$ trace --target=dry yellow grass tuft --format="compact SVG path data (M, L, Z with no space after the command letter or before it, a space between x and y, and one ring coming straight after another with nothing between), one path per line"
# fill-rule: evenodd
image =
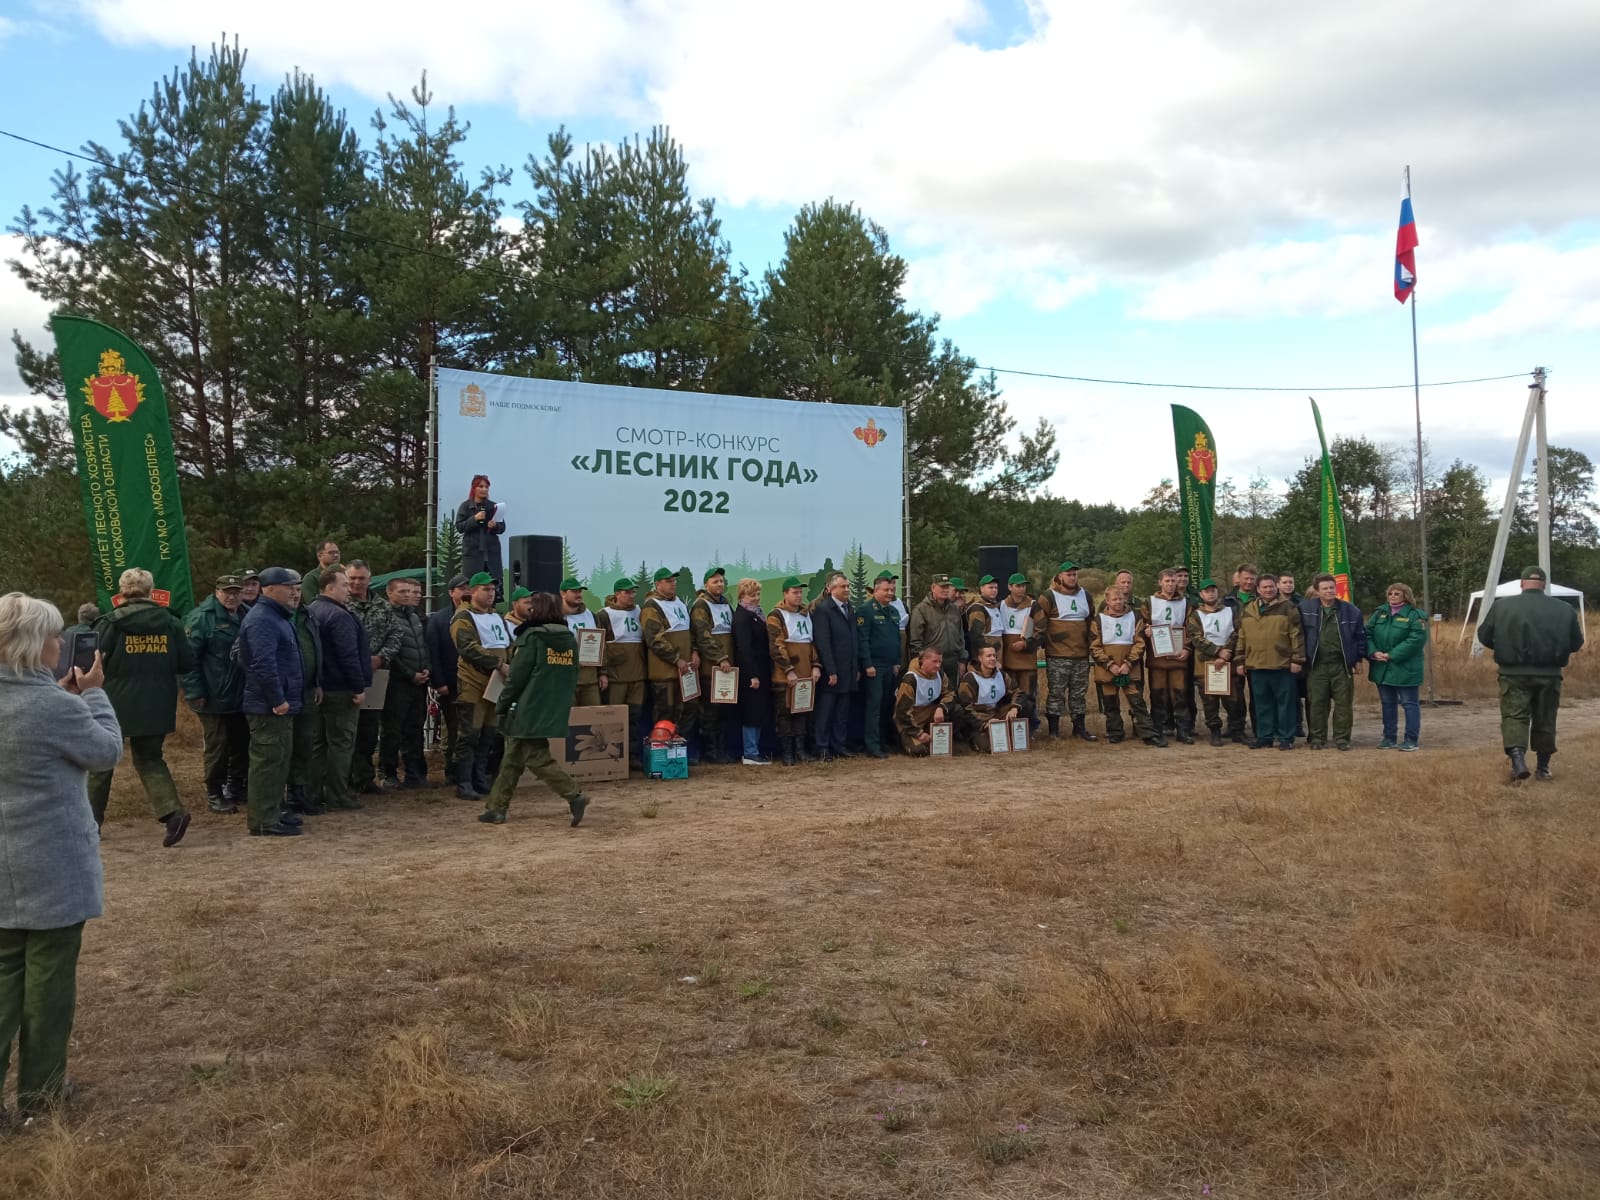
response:
M556 805L519 797L503 830L478 826L470 806L405 798L314 821L311 835L288 844L246 839L238 822L202 814L179 851L160 852L148 817L123 815L107 826L108 916L87 934L72 1071L95 1092L87 1106L0 1143L0 1196L57 1200L577 1197L789 1198L1148 1197L1581 1197L1600 1195L1600 823L1590 782L1600 771L1600 704L1569 705L1555 784L1507 784L1491 705L1427 711L1421 755L1055 744L1009 761L859 762L806 770L708 770L690 784L605 788L581 831L567 830ZM120 772L114 813L139 813L131 772ZM1358 736L1371 746L1375 713L1363 706ZM193 784L192 745L179 754L180 779Z

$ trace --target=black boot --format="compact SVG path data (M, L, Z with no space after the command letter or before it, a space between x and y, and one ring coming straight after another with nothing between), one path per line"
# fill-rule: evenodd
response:
M476 748L472 765L471 779L473 788L480 797L487 797L490 793L492 782L490 775L491 762L494 757L494 746L491 739L482 739Z
M1095 742L1099 740L1097 736L1090 733L1086 728L1086 715L1078 714L1072 716L1072 733L1074 737L1089 742Z
M1047 718L1048 735L1052 738L1059 738L1060 734L1060 715L1047 714Z
M810 763L818 761L816 755L810 750L809 739L805 734L795 736L795 756L801 763Z
M1210 730L1210 736L1209 741L1211 746L1216 747L1220 747L1224 746L1225 742L1220 730Z
M795 743L796 739L789 735L779 737L780 747L780 757L783 764L791 767L796 765Z
M1184 723L1180 722L1177 726L1176 731L1176 740L1182 744L1189 745L1195 744L1195 739L1192 727Z
M237 813L237 806L230 802L221 790L208 791L207 802L208 810L213 813L223 815L229 815Z
M1536 757L1536 767L1535 778L1542 781L1549 781L1553 779L1553 775L1550 765L1551 753L1538 753Z
M1525 759L1524 748L1514 747L1506 750L1510 763L1512 779L1518 781L1527 779L1530 775Z

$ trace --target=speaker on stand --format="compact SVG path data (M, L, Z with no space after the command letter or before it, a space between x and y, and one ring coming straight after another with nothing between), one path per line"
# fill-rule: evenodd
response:
M534 592L557 592L562 578L563 552L563 540L559 535L511 535L509 565L513 588L525 587Z
M1001 583L1001 596L1006 595L1006 586L1008 578L1019 571L1019 548L1015 545L979 546L978 553L979 577L990 574Z

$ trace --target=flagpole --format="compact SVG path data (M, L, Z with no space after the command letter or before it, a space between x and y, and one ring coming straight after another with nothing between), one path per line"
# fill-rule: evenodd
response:
M1416 305L1416 290L1414 284L1409 297L1410 304L1413 353L1418 503L1418 520L1421 555L1421 578L1425 618L1429 624L1430 635L1425 645L1426 683L1429 703L1436 702L1433 665L1432 627L1433 615L1431 603L1426 516L1427 504L1420 397L1420 381ZM1410 169L1408 164L1405 169L1406 197L1411 198Z

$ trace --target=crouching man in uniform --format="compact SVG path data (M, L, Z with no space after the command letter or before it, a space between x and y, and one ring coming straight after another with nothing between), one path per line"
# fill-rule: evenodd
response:
M1011 721L1019 716L1032 720L1035 702L1029 694L1013 688L1005 673L999 669L997 653L993 647L985 645L977 653L975 668L963 675L958 691L958 707L963 733L974 749L981 753L989 752L988 725L995 720Z
M942 673L943 655L937 647L925 647L913 661L912 666L903 677L895 696L894 721L904 752L914 757L928 756L931 739L929 725L953 720L957 714L956 697Z

